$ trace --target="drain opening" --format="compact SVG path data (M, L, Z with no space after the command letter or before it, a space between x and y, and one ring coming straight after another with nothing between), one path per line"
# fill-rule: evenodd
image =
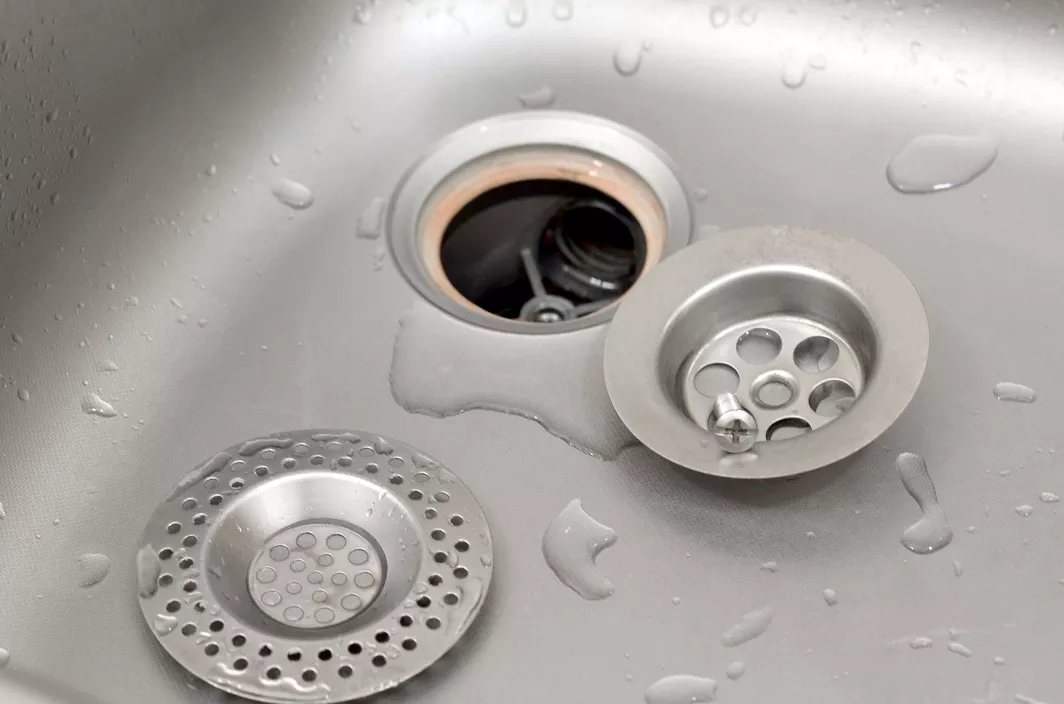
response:
M531 180L507 184L481 194L463 207L447 226L440 249L440 259L445 276L460 294L480 309L503 318L539 323L556 323L586 316L612 304L629 289L645 266L647 246L642 229L626 206L599 190L566 180Z

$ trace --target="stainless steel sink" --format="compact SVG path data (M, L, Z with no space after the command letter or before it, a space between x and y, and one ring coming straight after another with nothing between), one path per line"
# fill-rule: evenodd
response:
M113 2L102 5L41 1L0 3L0 597L1 700L183 704L224 697L169 658L138 611L135 560L144 527L170 489L203 459L245 440L287 428L365 428L424 450L454 471L476 496L491 523L495 560L492 589L479 619L449 655L385 699L408 702L634 702L665 675L687 674L716 679L721 702L1064 701L1059 665L1064 608L1064 519L1051 496L1064 494L1058 447L1064 402L1060 347L1060 185L1064 172L1061 8L1046 1L941 2L490 0L317 2ZM673 160L693 211L692 239L740 227L781 224L840 233L878 249L905 273L921 295L932 333L926 374L912 405L879 441L846 461L790 481L755 482L709 478L669 464L625 434L601 385L602 325L560 335L504 334L460 322L425 301L396 269L378 222L404 172L448 133L530 105L603 117L640 134ZM559 581L540 552L544 531L574 498L618 537L597 559L613 595L587 602ZM894 467L906 450L923 456L955 538L926 557L905 550L900 536L921 514ZM907 191L964 182L951 169L991 165L965 185L919 195L891 188L886 165L926 134L962 138L902 164ZM767 631L741 644L725 633L766 606L773 610ZM1033 404L1003 403L992 392L998 382L1026 383L1038 393ZM91 587L84 571L104 564L86 554L106 555L111 569Z

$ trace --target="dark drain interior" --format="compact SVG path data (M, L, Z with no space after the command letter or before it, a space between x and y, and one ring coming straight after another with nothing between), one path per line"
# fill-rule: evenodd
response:
M534 180L509 184L484 193L466 205L449 224L444 234L440 255L443 270L451 284L474 305L499 317L542 323L560 322L586 316L616 301L637 280L646 260L646 244L642 230L633 216L621 203L597 190L573 182L557 180Z

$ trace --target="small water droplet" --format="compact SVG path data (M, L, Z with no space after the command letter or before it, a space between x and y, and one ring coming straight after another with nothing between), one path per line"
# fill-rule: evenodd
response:
M14 343L19 344L23 343L23 338L17 333L12 333L11 337Z
M740 678L745 674L746 668L745 664L741 661L736 661L729 664L726 669L726 676L731 680L736 680Z
M548 86L545 85L537 89L522 94L518 96L518 100L523 107L530 109L544 109L549 107L554 104L556 97L555 92Z
M176 617L163 614L157 614L154 619L153 626L156 634L160 636L165 636L172 632L176 627L178 623Z
M646 704L702 704L715 701L718 684L712 679L689 675L670 675L659 680L649 686L644 695Z
M997 156L997 139L990 135L960 136L940 134L929 134L915 137L889 162L886 173L888 181L895 190L908 194L926 194L959 187L969 183L990 168Z
M952 541L953 534L948 524L944 511L938 502L936 493L923 458L913 453L903 453L898 456L895 464L904 486L924 513L923 517L904 531L901 540L902 544L911 551L918 554L929 554L945 547Z
M613 65L618 74L625 76L631 76L638 72L641 64L644 49L641 42L636 40L631 40L624 43L616 49L613 58Z
M505 15L507 24L513 28L520 28L526 23L528 16L528 9L525 0L509 0Z
M598 572L595 563L598 554L615 543L617 539L616 532L592 518L583 510L580 499L574 499L563 509L546 530L542 540L542 552L548 565L562 583L587 600L602 600L614 593L614 586Z
M727 629L722 635L721 642L726 647L734 647L756 638L768 630L773 617L773 609L767 606L748 613L742 616L739 622Z
M719 29L727 25L730 20L730 11L727 6L719 5L715 5L710 8L709 17L710 22L713 27Z
M375 250L371 264L373 271L381 271L384 266L386 258L386 249L382 246Z
M998 656L993 658L993 662L995 665L1002 666L1006 664L1006 660L1002 657Z
M916 650L930 648L933 644L932 639L927 637L917 637L910 640L909 644L912 649Z
M574 12L573 0L555 0L552 10L552 14L555 19L559 21L568 21L572 19Z
M375 197L370 202L360 216L356 226L356 236L365 239L375 239L381 236L383 228L384 216L386 208L386 201L380 197Z
M682 602L681 601L680 597L673 597L672 600L672 604L674 605L678 605Z
M756 21L759 15L757 8L750 6L744 6L739 13L739 18L741 23L747 26L752 26Z
M204 328L208 326L209 325L209 321L206 317L202 317L198 319L197 323L200 328Z
M996 399L1003 401L1021 403L1034 403L1037 399L1037 392L1031 388L1021 384L1009 382L1000 382L994 385L993 393Z
M211 164L206 171L207 176L214 177L217 173L217 168L215 164Z
M115 417L117 413L112 405L103 399L96 393L90 393L82 399L81 406L82 411L88 414L104 418L110 418Z
M948 650L963 657L967 658L973 655L972 651L962 644L952 640L947 646Z
M1047 503L1056 503L1060 501L1060 497L1054 493L1048 492L1042 492L1039 496L1040 501Z
M823 596L825 603L829 606L836 606L838 603L838 598L837 594L835 590L829 588L823 591Z
M808 63L806 59L792 55L788 55L785 60L781 73L781 81L785 87L792 89L800 88L805 83L808 72Z
M1015 511L1019 516L1024 517L1030 517L1034 512L1034 508L1030 505L1024 504L1015 507Z
M373 15L373 4L368 0L362 0L356 4L353 17L354 22L361 25L366 25L371 22Z
M827 59L825 55L821 53L816 53L809 57L808 66L815 70L825 70L827 67Z
M18 399L25 402L30 400L30 394L27 389L23 388L19 388L16 393Z
M87 553L82 555L78 558L79 574L78 583L80 588L90 588L98 584L104 580L108 574L111 567L111 561L107 556L99 553Z
M963 566L961 562L955 560L952 564L954 573L956 577L962 576L964 570Z
M6 515L2 502L0 502L0 520L5 519Z
M272 193L279 202L293 209L298 210L309 208L314 202L314 196L310 189L301 183L288 179L282 179L275 184L272 189Z
M281 158L275 153L270 155L269 159L274 166L279 166L281 163Z
M176 319L179 324L185 324L189 321L189 316L184 313L179 313Z
M761 570L767 572L774 573L778 571L779 567L777 563L773 561L764 562L760 567Z
M10 660L10 652L4 648L0 647L0 669L4 668L9 664Z

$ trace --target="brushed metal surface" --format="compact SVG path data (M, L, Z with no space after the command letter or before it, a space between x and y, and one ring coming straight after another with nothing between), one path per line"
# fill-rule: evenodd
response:
M730 20L718 29L706 2L572 2L572 19L558 21L551 0L528 2L523 26L509 25L510 1L379 2L367 24L353 22L356 3L1 0L0 34L0 447L0 645L12 654L1 676L46 683L103 704L189 704L219 700L160 651L135 608L134 553L158 498L198 460L237 439L288 427L369 427L411 443L461 471L491 520L497 561L491 596L478 622L446 660L399 691L404 702L479 701L487 691L516 704L549 701L639 701L648 685L668 674L696 674L720 681L719 700L814 702L1008 700L1018 693L1046 703L1064 698L1058 671L1064 615L1061 505L1039 502L1041 491L1063 495L1059 449L1064 371L1054 358L1060 347L1060 184L1064 177L1061 9L1045 2L724 2ZM393 401L388 378L397 321L417 297L372 240L355 237L356 223L375 198L386 198L413 161L440 138L467 124L520 108L519 96L550 86L556 109L599 115L639 131L672 157L693 193L700 228L786 223L842 233L872 245L897 264L922 294L935 341L923 384L911 407L879 442L841 466L785 483L737 484L682 472L638 448L608 463L582 455L525 419L480 411L442 420L407 413ZM899 194L886 182L885 165L915 137L931 133L972 135L995 133L1000 151L991 168L966 186L928 195ZM588 604L560 583L542 561L540 537L559 509L575 498L620 537L597 561L616 589L607 600ZM892 467L903 449L923 455L957 538L929 557L912 555L899 544L900 533L921 514ZM720 633L765 605L776 614L767 632L735 648L722 647ZM269 190L282 177L310 187L315 205L297 212L278 203ZM90 590L77 587L77 556L108 554L112 572ZM991 389L1001 381L1026 383L1039 393L1031 405L998 402ZM107 420L81 411L82 395L98 388L119 414ZM650 39L631 76L613 67L618 48ZM827 67L795 71L789 60L819 54ZM971 658L946 649L952 627ZM734 683L723 675L733 660L746 665ZM451 384L486 372L456 367ZM529 357L549 341L531 339Z

